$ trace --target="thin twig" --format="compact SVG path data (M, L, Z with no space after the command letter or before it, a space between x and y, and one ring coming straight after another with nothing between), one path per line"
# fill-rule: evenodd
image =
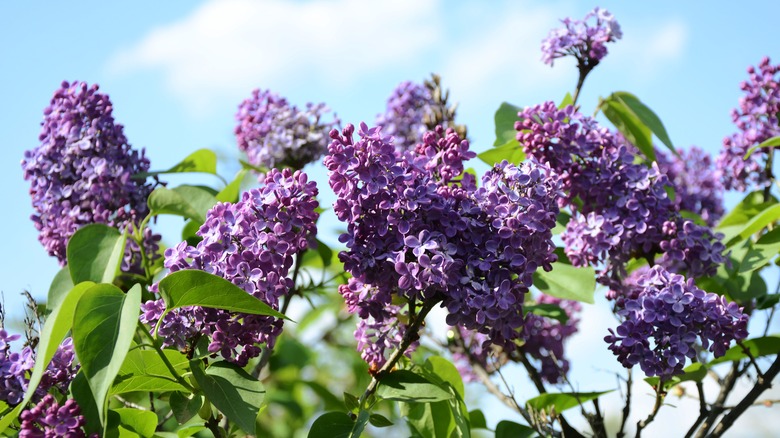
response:
M630 413L631 402L632 392L632 370L630 367L627 371L628 376L626 382L626 395L625 404L622 411L622 418L620 428L616 436L619 438L623 438L625 435L625 427L627 423Z
M708 415L700 427L696 435L697 438L703 438L707 436L709 431L712 427L717 419L724 410L724 404L726 399L732 390L736 382L746 368L740 369L739 363L738 361L733 363L731 369L723 379L719 379L719 383L721 386L721 390L712 406Z
M137 404L126 399L119 395L114 395L114 397L126 407L127 407L140 410L148 411L149 409L143 406Z
M699 416L692 426L690 428L686 434L684 438L690 438L696 430L696 429L707 416L709 412L707 406L704 392L703 385L701 381L697 381L696 385L698 393L699 407Z

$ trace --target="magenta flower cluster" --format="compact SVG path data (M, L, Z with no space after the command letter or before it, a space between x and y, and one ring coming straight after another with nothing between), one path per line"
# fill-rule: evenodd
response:
M235 131L239 149L246 152L250 163L258 167L272 168L281 166L302 169L305 165L318 159L327 151L328 131L340 123L334 115L331 121L322 120L330 111L324 103L315 104L307 103L304 110L299 109L283 98L269 90L255 89L251 97L240 103L236 117L238 122Z
M49 394L44 397L36 406L21 413L21 425L19 433L19 438L53 438L57 437L72 438L82 438L86 436L82 428L86 423L75 400L69 399L60 407L55 398Z
M690 276L712 275L718 264L725 260L723 254L725 247L711 230L683 218L665 190L671 185L656 163L649 166L635 162L634 148L591 119L576 112L571 105L559 110L552 101L522 110L515 128L519 131L517 137L526 154L547 165L560 175L567 196L561 199L561 204L570 208L574 214L562 236L566 253L573 264L579 266L604 264L599 279L605 285L625 276L625 263L632 258L652 258L665 251L663 262L676 271L686 270Z
M780 111L780 65L771 65L770 58L764 57L757 68L751 66L746 70L750 78L741 84L741 88L744 93L739 102L739 108L732 110L732 118L739 131L723 140L723 147L716 163L722 173L724 186L728 189L744 191L751 186L766 186L770 181L763 164L769 157L767 150L757 150L747 159L743 159L750 148L780 134L780 124L778 118Z
M361 124L356 141L353 126L349 125L340 133L334 130L325 163L329 171L329 182L337 197L333 208L339 220L348 224L347 232L339 237L348 248L339 255L346 269L356 279L341 290L349 306L363 319L370 317L377 323L389 317L383 313L397 295L411 302L442 303L448 309L447 323L486 333L492 342L511 349L523 323L522 302L537 268L549 270L556 259L551 233L558 211L559 186L557 176L544 166L528 163L519 167L503 162L484 175L481 188L476 188L473 176L463 173L462 161L475 156L454 131L439 128L423 135L424 141L410 154L398 155L392 137L384 136L380 129Z
M26 152L22 165L25 180L29 180L34 212L32 219L39 234L39 240L50 255L57 257L61 264L65 264L67 241L76 230L86 224L103 223L123 229L133 223L137 224L148 212L146 200L152 188L141 179L132 179L133 175L149 170L149 162L143 154L131 148L123 132L123 126L115 122L112 113L113 107L107 95L99 93L97 85L90 86L82 82L63 82L61 88L56 91L49 106L45 109L39 146ZM126 258L132 257L128 248Z
M727 301L724 297L705 292L695 286L693 279L686 280L683 276L671 273L659 266L654 266L637 283L641 290L637 298L626 300L624 308L617 312L626 320L605 338L610 350L618 357L618 361L628 369L638 364L647 376L659 376L663 381L682 372L687 360L696 358L695 346L698 341L716 357L723 356L732 341L738 341L747 337L748 317L736 303Z
M395 146L399 152L406 151L414 148L416 144L422 140L422 136L428 129L425 120L426 116L430 116L432 112L433 99L430 91L426 86L409 81L405 81L399 84L388 99L385 112L377 116L375 123L380 126L385 135L393 136Z
M278 311L280 298L293 288L293 281L288 275L295 256L316 245L317 187L302 171L272 169L266 176L262 187L244 192L240 201L234 204L220 202L208 212L206 221L196 234L203 239L194 247L184 242L165 251L165 267L174 272L185 269L197 269L225 278ZM165 315L158 332L164 339L164 345L185 349L190 342L204 336L209 340L208 351L242 366L260 353L259 343L271 348L282 329L282 320L269 316L234 313L218 309L192 307L173 310ZM143 303L141 321L154 326L166 308L162 299Z
M5 330L0 330L0 400L12 405L20 403L23 398L28 386L29 378L35 363L36 355L32 348L28 346L17 352L11 352L11 343L19 339L20 335L16 334L12 335ZM67 393L68 387L78 370L78 366L73 363L74 355L72 340L69 336L61 343L44 373L36 391L36 398L42 397L52 388L59 390L63 394Z
M567 56L572 56L577 59L580 68L592 69L602 59L607 55L607 49L606 44L622 38L622 32L620 26L611 13L598 7L586 14L582 20L574 20L567 18L561 20L563 27L551 30L547 38L542 41L542 62L552 65L555 59Z

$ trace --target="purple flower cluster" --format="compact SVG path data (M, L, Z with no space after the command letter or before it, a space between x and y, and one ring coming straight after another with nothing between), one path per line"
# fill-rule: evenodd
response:
M377 116L376 124L381 126L384 134L393 136L395 147L400 151L406 151L414 148L417 143L421 141L423 135L428 129L425 118L430 116L432 112L433 99L430 91L426 86L409 81L405 81L399 84L388 99L385 113Z
M203 239L194 247L184 242L165 251L165 267L174 272L185 269L198 269L225 278L275 309L279 309L279 299L294 287L293 280L287 277L295 255L315 245L317 211L317 186L301 171L272 169L266 176L262 187L244 192L241 200L235 204L219 203L208 212L206 221L196 234ZM204 335L209 339L208 351L242 366L260 353L259 343L271 348L282 329L282 320L268 316L233 313L217 309L192 307L173 310L166 314L157 334L164 338L164 345L184 349L192 341ZM163 300L145 302L142 306L141 322L155 325L165 310Z
M677 207L666 193L670 181L654 162L650 167L635 162L634 148L600 126L592 119L575 112L572 105L559 110L552 101L522 110L514 127L519 131L517 137L527 155L549 166L560 175L567 196L561 199L562 206L568 206L574 213L562 237L567 255L575 266L606 264L599 280L605 284L625 275L624 266L630 258L651 258L663 251L675 250L664 256L671 269L686 270L691 276L712 275L718 264L724 261L722 252L726 249L709 229L682 218Z
M780 124L778 118L780 111L780 65L771 65L770 58L764 57L756 69L751 65L747 70L750 79L740 84L744 94L739 103L739 108L732 111L732 119L740 131L723 140L723 149L715 162L722 173L725 189L745 190L751 185L764 186L770 183L763 164L769 157L767 150L757 150L746 161L744 157L748 149L780 134Z
M667 154L659 150L655 150L658 166L662 173L666 174L670 184L674 187L675 197L674 202L677 209L697 213L709 226L713 226L724 215L723 198L724 188L720 179L720 173L716 168L711 156L701 149L694 146L687 150L678 150L679 156Z
M133 175L149 170L149 162L144 153L131 149L123 132L123 126L114 122L112 105L107 95L98 93L98 85L89 86L84 82L70 84L64 81L61 88L56 91L50 105L44 111L43 129L39 137L40 145L34 149L26 152L22 164L25 179L31 182L30 192L35 212L32 217L41 242L50 255L56 256L62 265L66 262L66 242L76 230L86 224L103 223L123 229L131 223L137 223L147 214L146 200L152 188L142 180L132 179Z
M586 14L582 20L574 20L567 18L561 20L565 27L551 30L547 38L542 41L542 59L544 63L552 65L555 59L571 55L577 59L580 68L592 69L607 53L606 43L613 42L622 38L622 32L619 25L612 14L606 10L597 8ZM588 20L595 20L595 23L590 24Z
M27 389L29 376L34 366L36 358L35 353L30 346L25 347L19 352L11 352L11 342L18 340L20 335L10 335L6 330L0 330L0 401L4 401L10 405L15 405L21 402ZM36 396L41 397L52 388L57 388L61 393L66 393L69 385L78 370L77 366L73 363L74 353L72 339L68 337L61 343L48 366L36 391Z
M308 102L304 111L288 103L286 99L268 90L257 89L252 92L252 97L243 101L239 106L236 118L238 122L235 131L239 149L247 153L249 162L256 166L271 168L281 166L302 169L305 165L318 159L327 151L328 131L339 123L336 117L327 123L321 119L330 111L324 103L314 104Z
M748 317L736 303L727 301L724 297L705 292L695 286L693 279L686 280L683 276L670 273L660 266L655 266L645 275L639 278L638 285L641 289L638 298L625 301L625 307L617 313L626 319L614 332L611 328L605 340L622 365L627 368L638 364L647 376L659 376L663 381L682 372L687 359L694 359L696 355L695 347L697 340L716 357L722 356L732 342L746 338Z
M356 280L341 289L348 305L364 319L372 317L376 324L388 317L382 313L396 295L411 301L434 303L441 301L448 310L447 323L486 333L492 342L511 349L523 323L522 301L532 282L532 275L539 267L549 270L556 259L551 233L558 211L559 184L556 176L547 167L529 163L519 167L503 162L484 175L481 187L477 189L473 177L465 173L458 182L451 179L460 174L463 160L471 157L467 142L460 141L454 131L438 129L424 135L425 141L415 149L415 154L397 154L392 137L383 136L379 129L361 125L357 141L353 138L354 126L348 125L341 134L334 130L325 163L329 171L329 182L337 197L334 208L337 217L348 224L347 232L339 237L349 250L339 253L346 269Z
M457 327L452 328L458 331L464 345L452 349L454 362L466 381L474 381L478 380L470 364L477 362L488 374L495 372L504 363L510 360L519 362L522 353L540 362L540 377L549 383L560 383L569 370L569 363L564 354L564 342L577 331L578 315L582 307L576 301L564 300L541 294L536 301L539 304L553 304L562 308L569 319L565 323L531 313L526 314L521 336L523 343L518 349L508 354L499 347L490 344L484 334Z
M36 406L21 413L21 426L19 434L19 438L53 438L57 437L74 438L81 438L86 436L82 428L86 423L75 400L69 398L61 407L52 395L46 395Z

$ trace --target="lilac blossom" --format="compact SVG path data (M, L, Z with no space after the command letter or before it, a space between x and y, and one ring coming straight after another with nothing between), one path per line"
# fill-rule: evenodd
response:
M305 172L273 169L266 175L263 187L245 192L237 204L219 203L209 211L205 222L196 234L203 238L195 247L182 243L166 250L164 266L173 272L185 269L197 269L223 277L278 311L280 298L294 287L293 281L288 275L295 256L315 245L317 211L317 189L314 182L309 181ZM271 348L282 329L282 320L270 316L235 313L213 308L189 307L174 310L166 314L158 330L166 345L183 349L200 336L205 336L209 340L208 351L242 366L260 353L259 343ZM162 300L145 302L142 306L141 321L155 326L165 309Z
M86 436L82 428L86 422L75 400L69 398L61 407L52 395L46 395L37 405L30 409L21 412L21 426L19 434L19 438L53 438L57 437L74 438L81 438Z
M50 255L57 257L61 265L66 262L66 245L71 235L84 224L104 223L122 230L138 223L148 212L146 199L153 188L142 179L134 179L135 175L149 170L149 162L142 149L139 153L129 145L123 131L123 126L114 122L112 105L107 95L98 93L98 85L88 86L85 82L64 83L55 93L50 105L45 109L39 146L26 152L22 164L24 179L30 181L30 191L34 212L32 219L39 234L39 240ZM128 260L124 266L128 269L132 263ZM134 257L128 251L126 260Z
M281 166L301 169L305 165L318 159L327 151L328 131L340 122L334 115L331 121L323 120L330 110L324 103L315 104L307 103L305 109L301 110L270 90L261 90L257 89L252 92L252 96L240 104L236 116L237 124L235 131L239 149L247 154L249 162L256 166L270 168Z
M347 232L339 237L348 248L339 256L355 280L341 289L349 307L364 319L370 316L377 323L385 318L381 312L397 295L408 301L434 303L441 302L448 310L447 322L486 334L492 342L511 349L523 323L522 303L537 268L549 270L556 259L551 232L558 212L557 199L560 195L557 176L546 167L532 163L516 166L503 162L484 175L479 189L468 173L456 182L449 179L462 170L462 160L470 157L466 143L459 140L453 130L438 129L423 136L456 147L457 153L433 166L426 165L437 153L428 140L412 154L398 154L392 139L377 129L361 124L358 141L353 138L354 126L348 125L341 134L334 130L325 163L329 170L330 184L337 196L334 208L337 217L348 224Z
M591 69L603 59L607 53L606 44L622 38L622 32L618 23L612 14L606 10L597 8L586 14L582 20L574 20L567 18L561 20L563 27L551 30L547 38L542 41L542 59L544 63L552 65L555 59L567 56L571 56L577 59L580 69Z
M422 141L422 136L428 129L426 118L432 115L434 102L430 91L425 85L414 83L410 81L406 81L399 84L388 99L385 113L378 115L376 119L376 124L381 126L384 134L393 136L395 147L400 151L405 151L414 148L416 144Z
M667 154L659 150L655 151L659 168L661 172L667 175L670 185L674 187L675 198L674 203L677 209L692 212L699 215L709 226L713 226L724 215L723 198L724 188L720 179L720 173L715 167L712 157L701 149L694 146L687 150L678 149L679 156L672 154Z
M659 376L664 381L677 374L681 374L688 359L695 359L697 342L716 357L723 356L731 343L746 338L748 317L736 303L727 301L725 297L703 291L694 285L693 279L686 280L683 276L670 273L662 267L655 266L645 275L640 277L637 283L641 290L637 298L626 300L624 308L617 312L625 320L605 338L610 350L618 357L618 361L628 369L638 364L647 376Z
M722 173L725 188L744 191L750 186L767 186L770 182L764 164L770 157L768 150L757 150L748 159L744 158L750 148L780 134L780 124L777 117L780 112L780 82L778 76L780 72L780 65L771 65L770 58L764 57L757 68L751 66L746 70L750 78L739 86L744 93L739 102L739 108L732 110L732 118L739 131L723 140L723 149L715 162Z

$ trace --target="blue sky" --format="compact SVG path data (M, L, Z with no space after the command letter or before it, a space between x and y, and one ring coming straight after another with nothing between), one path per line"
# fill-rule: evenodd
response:
M234 114L238 103L256 87L273 89L301 106L308 101L327 102L345 122L372 121L395 85L402 80L422 80L432 72L440 73L459 107L459 122L468 124L473 150L483 151L493 142L493 112L504 99L522 107L550 99L558 101L577 82L574 64L561 60L552 68L540 62L539 42L565 16L580 18L597 4L612 11L624 30L624 39L610 46L610 54L587 80L580 102L584 111L591 112L599 97L621 89L635 93L660 115L677 147L696 144L715 154L723 137L734 131L729 114L740 98L739 83L746 78L745 69L767 55L780 63L780 47L771 36L780 7L775 1L754 1L747 8L735 2L716 3L665 1L654 2L514 1L473 2L361 0L271 1L228 0L191 2L9 2L0 2L0 83L5 83L0 111L0 173L6 209L0 220L5 236L0 252L0 286L12 316L20 311L19 291L29 288L35 297L44 297L58 265L46 255L29 218L32 208L19 163L25 150L36 147L44 107L62 80L82 80L100 85L113 101L116 120L124 125L131 145L146 148L154 169L167 168L197 148L214 148L224 160L219 170L228 178L235 169ZM322 192L328 191L323 171L311 168ZM179 226L174 222L163 222L163 231ZM325 234L337 225L325 225Z

